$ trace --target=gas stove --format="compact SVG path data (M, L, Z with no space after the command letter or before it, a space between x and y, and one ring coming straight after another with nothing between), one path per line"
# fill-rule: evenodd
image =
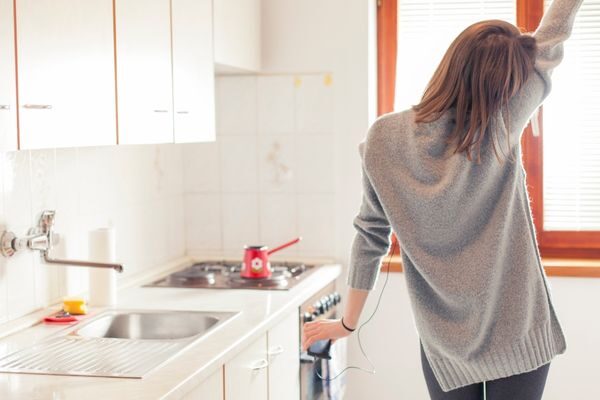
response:
M149 287L199 288L234 289L288 290L314 271L317 266L315 265L296 262L277 262L271 261L272 275L268 278L245 278L241 276L242 261L235 261L223 260L221 261L201 261L144 286Z

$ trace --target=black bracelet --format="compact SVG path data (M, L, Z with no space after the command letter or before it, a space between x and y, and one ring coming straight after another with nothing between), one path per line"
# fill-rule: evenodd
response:
M355 329L352 329L348 327L344 324L343 317L341 319L341 323L345 329L351 332L355 331L356 327Z

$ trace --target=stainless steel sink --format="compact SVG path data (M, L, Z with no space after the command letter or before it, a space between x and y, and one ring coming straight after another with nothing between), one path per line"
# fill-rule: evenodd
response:
M142 312L138 311L127 312L121 311L113 311L99 317L79 329L75 330L70 334L86 337L131 339L154 340L162 340L183 339L192 337L206 332L219 323L220 318L214 313L187 311L146 311Z
M79 324L74 328L70 327L37 344L8 355L0 360L0 372L113 377L141 378L185 349L236 316L239 312L139 310L109 310Z

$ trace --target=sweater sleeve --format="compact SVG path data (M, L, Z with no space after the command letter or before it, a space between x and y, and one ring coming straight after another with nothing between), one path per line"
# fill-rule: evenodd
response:
M547 96L551 89L551 76L555 67L560 64L564 56L564 43L571 35L576 14L584 0L554 0L543 17L538 28L533 35L536 39L538 49L534 66L536 71L540 74L545 84L545 88L542 100Z
M536 40L537 50L534 65L534 71L522 89L509 102L510 119L517 124L511 129L515 129L516 139L519 140L524 129L533 114L549 94L552 88L552 73L564 58L564 42L571 36L576 14L584 0L554 0L546 12L533 36Z
M391 229L390 224L366 171L363 160L362 167L363 197L361 206L358 215L354 218L353 225L356 231L352 246L347 281L348 286L356 289L369 290L373 289L379 275L381 260L389 252ZM364 143L360 143L359 151L363 157Z

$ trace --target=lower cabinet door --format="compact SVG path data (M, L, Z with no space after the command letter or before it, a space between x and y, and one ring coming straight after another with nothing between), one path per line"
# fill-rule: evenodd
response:
M182 400L224 400L223 385L223 367L221 367L211 375L204 381L190 392L183 396Z
M225 364L225 400L268 400L268 378L267 337L266 332L253 342L234 358Z
M269 380L269 395L271 400L277 400L281 399L290 400L299 400L300 396L300 366L299 359L300 357L299 318L297 313L292 313L268 331Z

